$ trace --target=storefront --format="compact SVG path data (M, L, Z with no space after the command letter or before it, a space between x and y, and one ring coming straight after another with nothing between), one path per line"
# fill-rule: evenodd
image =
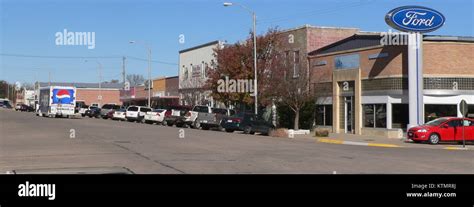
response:
M364 135L376 135L390 137L400 137L409 124L409 106L414 102L409 100L408 87L408 45L381 45L382 33L360 33L312 52L309 55L312 89L316 95L316 123L318 127L325 127L336 133L348 133ZM459 109L460 100L466 100L469 105L470 112L469 116L474 118L474 37L432 36L424 35L423 40L423 78L422 83L423 90L422 109L424 116L421 121L424 123L438 117L453 116L461 116Z

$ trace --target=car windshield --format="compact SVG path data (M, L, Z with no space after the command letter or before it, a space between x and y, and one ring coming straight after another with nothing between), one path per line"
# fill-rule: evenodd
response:
M103 106L102 109L112 109L113 107L113 105L111 105L107 104Z
M131 111L138 111L138 107L130 107L126 110Z
M154 109L153 112L157 112L160 113L164 111L164 109Z
M195 106L193 110L194 111L198 112L207 113L208 111L208 107L206 106Z
M213 110L212 108L212 112L218 114L223 114L223 115L227 114L227 109L214 108Z
M113 108L115 110L121 109L121 106L119 105L114 105Z
M88 108L90 106L86 105L82 105L81 109L82 108Z
M440 119L436 119L431 121L424 124L426 126L438 126L443 123L449 120L446 118L438 118Z

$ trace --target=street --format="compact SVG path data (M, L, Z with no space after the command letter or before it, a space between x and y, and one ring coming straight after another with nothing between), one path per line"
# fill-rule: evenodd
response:
M441 174L474 173L474 154L473 150L458 151L418 148L388 148L329 144L317 142L313 139L297 138L293 139L241 134L240 132L231 133L190 129L179 128L90 118L70 119L48 118L38 117L31 113L2 109L0 113L0 172L22 169L103 167L119 166L127 168L135 173L170 174L267 173L365 174L393 174L418 173L425 174Z

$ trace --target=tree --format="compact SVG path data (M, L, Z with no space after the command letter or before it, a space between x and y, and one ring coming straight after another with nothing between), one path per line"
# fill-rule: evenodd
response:
M308 102L314 100L309 85L309 71L300 69L304 68L298 53L297 61L290 61L290 55L285 52L285 36L280 34L278 28L271 28L263 35L257 37L258 99L260 106L268 106L273 102L277 102L288 106L294 114L294 129L299 129L299 122L301 110ZM252 35L250 34L246 41L215 49L215 57L217 61L209 71L207 85L208 89L213 91L212 95L214 99L226 103L243 103L249 105L254 102L254 98L248 93L222 92L217 91L219 81L226 78L238 80L243 79L254 80L253 49Z
M130 86L136 86L144 83L145 81L144 77L142 75L134 74L129 74L126 76L126 80L130 83Z
M215 100L225 103L227 106L231 104L243 104L250 105L254 102L254 98L250 92L246 93L227 91L223 92L217 90L220 82L219 81L227 78L234 80L250 80L248 85L254 92L254 70L253 43L252 32L245 41L226 46L222 48L215 48L214 55L217 61L212 64L207 75L209 78L206 83L205 87L212 91L212 95ZM270 86L272 70L277 70L281 67L277 64L280 62L277 57L278 52L274 49L278 47L278 28L270 28L265 35L257 36L257 56L258 92L259 104L264 106L270 104L275 95L273 90Z

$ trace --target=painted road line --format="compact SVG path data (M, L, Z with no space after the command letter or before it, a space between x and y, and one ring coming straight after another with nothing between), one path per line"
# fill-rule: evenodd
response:
M403 147L401 146L392 144L388 144L372 143L368 143L368 146L381 147L387 147L391 148L389 147L393 148L398 147Z
M442 149L451 150L469 150L469 148L455 147L446 147Z
M334 144L338 144L353 145L362 146L381 147L387 147L389 148L402 147L402 146L391 144L373 143L360 142L348 141L339 140L329 139L324 139L320 138L319 140L318 138L318 142Z

